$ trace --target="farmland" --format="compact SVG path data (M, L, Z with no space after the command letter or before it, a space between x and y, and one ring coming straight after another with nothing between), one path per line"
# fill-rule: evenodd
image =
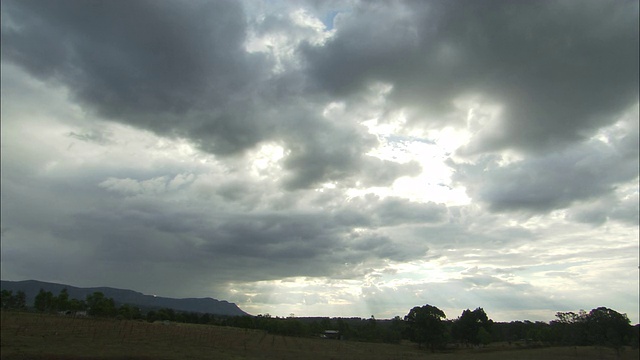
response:
M616 353L608 348L583 347L525 348L521 346L494 345L486 348L431 353L410 343L403 343L398 345L330 340L315 338L289 337L270 334L263 331L206 325L150 323L140 321L88 318L73 318L46 314L24 313L2 311L0 358L5 359L230 359L438 359L585 359L617 359ZM638 349L625 348L621 355L621 359L638 359Z

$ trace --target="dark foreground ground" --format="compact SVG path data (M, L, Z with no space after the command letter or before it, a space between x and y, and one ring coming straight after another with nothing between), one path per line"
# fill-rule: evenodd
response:
M410 343L395 345L280 336L258 331L216 326L183 324L152 324L144 322L106 319L77 319L58 316L24 313L2 312L0 352L0 359L107 359L111 360L138 359L343 359L364 359L379 360L402 359L406 360L417 359L511 359L515 360L526 359L640 359L639 349L626 348L618 355L613 349L590 347L567 347L527 348L515 345L495 344L486 348L458 350L444 353L431 353Z

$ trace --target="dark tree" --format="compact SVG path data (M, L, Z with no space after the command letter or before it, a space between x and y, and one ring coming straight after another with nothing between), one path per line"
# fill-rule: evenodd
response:
M69 301L69 310L74 311L82 311L87 309L87 306L85 301L76 299L74 298Z
M570 312L560 312L556 313L556 320L551 321L550 325L555 338L561 343L567 345L585 345L589 344L587 333L587 314L584 310L580 310L578 313Z
M211 323L212 319L210 314L208 313L206 313L202 315L199 320L199 323L203 324L207 324Z
M17 291L16 295L14 297L14 304L16 308L22 310L22 309L26 309L26 295L24 291L20 290L21 291Z
M391 321L389 328L389 334L387 339L385 339L385 342L395 343L399 343L401 341L402 335L406 330L405 322L399 316L395 316Z
M588 313L582 310L578 314L571 312L564 313L560 312L556 314L557 319L551 322L552 335L562 343L573 345L596 345L612 347L618 351L625 345L629 344L633 336L630 322L626 315L605 307L600 307L592 310Z
M106 298L102 292L94 292L93 294L87 295L86 302L89 309L88 311L90 315L97 316L111 317L117 315L117 310L115 306L114 300L111 298Z
M138 319L142 318L142 315L140 310L138 307L127 304L122 304L118 309L118 315L125 319Z
M611 309L604 307L600 307L592 310L587 316L587 327L590 341L596 345L601 345L611 347L620 350L624 344L629 343L632 329L628 318L625 314L621 314Z
M15 298L12 293L12 291L6 290L2 290L1 293L1 307L4 309L9 309L14 307L15 299Z
M149 322L153 322L157 320L157 315L155 311L151 310L152 311L148 311L146 315L146 320Z
M158 321L159 320L165 321L166 320L171 321L175 321L176 319L176 314L174 310L170 308L163 308L158 310L156 316Z
M58 310L69 310L70 305L69 298L68 290L66 288L62 289L58 295L54 300L55 305Z
M44 291L44 289L40 289L39 293L35 297L34 305L37 310L41 312L50 311L54 310L55 304L54 298L53 294L49 291Z
M445 325L443 321L446 317L445 313L438 308L427 304L421 307L414 307L404 319L408 324L407 333L410 340L420 345L425 344L434 352L436 348L445 344Z
M453 338L465 344L470 344L477 345L481 343L486 343L491 340L486 336L490 333L492 322L482 308L477 308L473 311L467 309L463 311L461 315L454 323L452 329L452 334Z
M338 319L337 322L337 328L341 335L347 337L347 338L352 335L352 330L350 326L347 322L342 319ZM310 325L310 332L313 333L317 333L321 331L314 329L314 324L318 324L315 322Z

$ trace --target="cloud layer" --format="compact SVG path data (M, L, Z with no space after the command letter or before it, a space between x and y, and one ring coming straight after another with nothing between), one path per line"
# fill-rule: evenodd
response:
M8 279L32 278L91 286L117 286L170 296L211 296L236 302L251 313L379 317L403 315L413 306L428 303L443 307L451 318L464 308L483 306L497 319L550 319L554 312L608 305L638 321L638 1L578 1L522 3L487 1L459 2L338 2L136 1L130 3L58 1L2 1L2 273Z

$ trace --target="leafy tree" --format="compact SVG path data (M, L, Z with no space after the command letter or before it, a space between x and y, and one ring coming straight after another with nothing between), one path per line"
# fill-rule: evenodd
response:
M69 301L68 310L75 311L82 311L87 309L87 305L86 305L85 301L76 299L74 298Z
M17 291L16 295L14 297L14 304L15 308L20 309L26 309L26 295L24 291L20 290L21 291Z
M157 315L155 311L151 310L152 311L148 311L146 315L146 318L148 322L153 322L157 320Z
M140 319L142 316L141 312L139 308L128 304L122 304L118 309L118 315L123 317L125 319Z
M632 329L631 334L631 345L633 349L637 349L640 348L640 324L636 324Z
M4 309L9 309L14 307L15 298L14 297L12 293L12 291L6 290L2 290L1 293L1 307Z
M618 351L625 345L630 342L632 335L632 328L626 314L621 314L611 309L604 307L599 307L587 313L583 310L578 313L568 312L564 313L560 312L555 315L557 319L551 322L552 336L565 344L578 345L596 345L612 347Z
M540 341L548 343L554 341L554 336L549 324L545 322L540 321L536 321L534 324L533 322L527 332L527 339L531 339L535 341Z
M58 310L69 310L69 306L70 306L68 290L66 288L62 289L58 295L54 300L55 306Z
M49 311L53 311L55 308L55 303L53 294L49 291L44 291L44 289L40 289L39 293L35 297L34 305L37 310L41 312Z
M347 322L342 319L337 319L337 328L341 335L345 337L347 337L351 336L352 332L352 330L350 326ZM310 327L310 332L312 333L316 333L321 332L314 328L314 324L318 323L314 321Z
M333 327L331 319L327 318L323 318L320 322L320 326L322 330L322 331L327 330L333 329Z
M279 333L284 335L293 336L301 336L306 334L306 330L303 324L298 320L294 318L290 317L290 318L280 320L279 323L281 325Z
M117 315L117 310L115 306L114 300L111 298L106 298L102 292L94 292L93 294L87 295L86 300L87 305L89 309L88 311L90 315L97 316L103 316L108 317Z
M421 307L413 307L404 319L408 323L407 333L410 340L418 343L419 347L423 344L427 344L433 353L436 348L442 346L445 342L445 325L443 321L446 317L445 313L438 308L427 304Z
M175 311L173 309L167 308L163 308L159 310L158 309L156 316L158 320L166 321L165 320L171 321L175 321L176 317Z
M200 322L200 316L198 313L192 312L179 312L175 314L175 321L186 323L189 323L196 324Z
M626 314L621 314L611 309L604 307L600 307L590 311L587 317L587 327L590 341L594 344L612 347L619 351L623 346L629 342L631 334L631 329L630 322Z
M207 324L211 323L212 319L211 320L211 315L208 313L206 313L202 315L199 320L199 323L203 324Z
M487 345L492 342L492 337L490 333L483 327L481 327L478 332L478 341L483 345Z
M479 307L472 311L468 309L464 310L459 318L454 323L452 329L452 336L457 340L466 344L478 345L487 341L487 337L484 333L481 340L480 332L482 328L486 334L489 334L491 329L492 321L488 319L487 315L483 309Z
M318 334L322 333L323 330L321 326L318 321L314 320L309 325L309 331L313 334ZM339 319L338 324L339 332L340 330L342 334L346 333L341 330L341 324L345 324L347 326L342 326L345 328L349 328L349 325L345 323L342 319ZM350 328L349 331L350 333Z
M360 337L367 341L373 341L379 337L379 330L377 326L377 322L373 314L371 317L365 321L365 325L360 327Z
M559 341L564 344L571 345L585 345L589 344L587 333L587 314L584 310L580 310L578 313L570 312L560 312L556 313L556 320L551 321L550 325L551 325L554 336Z
M391 321L391 324L389 328L389 334L387 339L384 338L385 342L394 343L399 343L402 337L402 334L406 331L405 322L399 316L395 316Z

